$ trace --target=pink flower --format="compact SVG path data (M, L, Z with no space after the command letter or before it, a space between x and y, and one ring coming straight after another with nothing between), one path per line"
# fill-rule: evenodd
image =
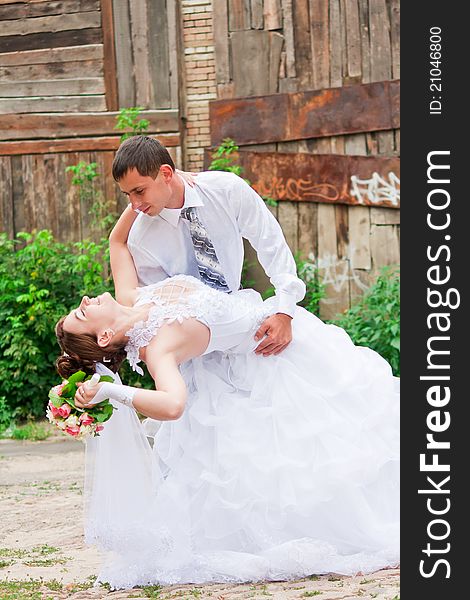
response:
M86 426L91 424L94 420L94 419L92 416L85 412L79 417L79 421L84 425Z
M59 416L63 418L67 418L70 415L71 411L71 406L66 403L65 403L57 409L57 412Z
M70 435L75 437L76 436L80 433L80 427L78 426L69 427L71 426L65 428L66 433L67 433Z
M97 425L95 431L98 432L103 430L104 428L104 426L102 425Z
M51 400L48 405L53 417L56 418L60 416L61 416L59 411L60 409L55 407L52 403Z
M63 389L68 383L68 380L64 380L62 383L57 386L56 385L58 395L60 396Z

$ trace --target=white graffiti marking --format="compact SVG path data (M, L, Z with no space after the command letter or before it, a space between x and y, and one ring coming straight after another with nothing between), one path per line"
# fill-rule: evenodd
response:
M340 292L348 281L352 281L363 291L368 290L368 285L361 281L357 274L354 271L353 257L354 255L354 247L351 246L349 250L349 256L342 259L335 255L327 253L323 254L322 257L316 257L312 254L309 255L309 260L321 271L321 282L326 285L331 285L336 292ZM323 300L328 302L328 299Z
M351 175L351 181L352 187L350 191L350 196L355 196L360 204L365 204L365 198L371 203L378 203L382 201L387 201L396 207L399 203L400 199L400 180L393 171L388 173L388 181L380 176L377 172L373 172L371 179L360 180L356 175Z

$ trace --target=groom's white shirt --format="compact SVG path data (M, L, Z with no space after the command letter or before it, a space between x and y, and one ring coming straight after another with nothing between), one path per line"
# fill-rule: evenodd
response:
M185 199L183 208L197 207L199 215L213 244L227 283L231 291L239 290L244 256L242 237L247 239L257 252L258 258L276 291L276 297L272 304L273 313L280 312L293 316L296 304L305 296L305 284L297 277L295 262L279 225L258 194L241 178L231 173L211 171L198 174L193 188L185 183ZM187 220L180 217L181 209L170 209L164 208L158 216L152 217L142 214L137 217L129 233L128 246L135 264L140 285L148 285L178 274L192 275L199 278L199 274Z

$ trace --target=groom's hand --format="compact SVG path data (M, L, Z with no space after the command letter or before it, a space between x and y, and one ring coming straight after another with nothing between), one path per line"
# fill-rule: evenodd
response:
M266 336L256 348L255 353L265 356L276 355L283 351L292 340L292 317L282 313L277 313L267 318L261 325L255 335L255 340L259 340Z

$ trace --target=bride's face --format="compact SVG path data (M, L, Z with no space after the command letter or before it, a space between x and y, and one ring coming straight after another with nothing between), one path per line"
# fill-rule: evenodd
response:
M65 331L76 334L80 334L87 333L96 335L101 331L107 328L112 328L119 306L110 293L106 292L94 298L83 297L78 307L72 310L66 318L63 325Z

